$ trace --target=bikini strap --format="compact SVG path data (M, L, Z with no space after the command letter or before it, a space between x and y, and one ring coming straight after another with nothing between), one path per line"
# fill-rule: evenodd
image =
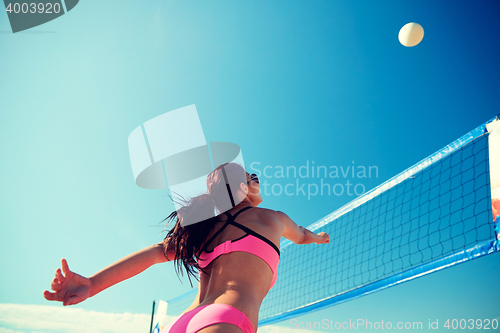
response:
M234 221L235 221L235 219L238 215L247 210L254 207L250 206L246 206L248 207L245 207L240 210L232 216L231 215L231 220ZM231 214L225 213L229 215Z
M235 223L235 219L240 213L254 207L250 206L249 206L239 210L236 214L232 215L227 212L223 213L228 217L228 219L224 225L207 241L203 247L201 252L206 252L208 246L214 241L216 237L222 233L225 228L230 224L235 224L238 226L242 226L239 228L241 229L241 227L246 228L247 230L243 229L243 230L247 232L248 234L248 230L250 230L250 232L254 232L236 222ZM279 252L274 244L272 244L276 249Z
M253 207L249 206L244 208L239 211L229 220L228 221L230 224L235 226L244 231L248 234L250 234L262 240L267 243L276 250L277 253L280 254L280 252L278 248L275 244L265 237L245 226L235 221L235 218L242 212Z
M206 242L201 251L201 253L206 252L207 248L215 239L226 227L230 224L232 216L228 213L224 213L228 216L228 219L224 225Z
M268 239L260 234L243 225L242 225L237 222L233 220L230 224L235 226L246 232L248 234L250 234L262 240L267 243L272 247L273 247L278 254L279 255L280 255L280 251L276 245Z

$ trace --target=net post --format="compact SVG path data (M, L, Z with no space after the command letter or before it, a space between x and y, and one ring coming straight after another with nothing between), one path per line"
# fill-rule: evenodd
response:
M153 301L152 310L151 318L150 327L149 333L152 333L153 325L154 315L155 305L155 301Z

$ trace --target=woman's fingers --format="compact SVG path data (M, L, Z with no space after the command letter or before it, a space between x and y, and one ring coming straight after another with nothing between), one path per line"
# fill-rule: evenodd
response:
M321 232L318 234L322 236L324 240L323 243L328 243L330 242L330 238L328 234L325 232Z
M47 300L56 301L62 301L62 297L60 292L62 288L62 285L65 280L65 277L64 277L60 268L56 268L55 276L51 283L51 288L54 292L55 293L50 292L47 290L44 291L44 296ZM62 266L65 273L66 274L70 273L67 263L65 259L62 259Z
M43 294L45 298L45 299L50 300L50 301L55 300L55 293L52 293L47 290L45 290Z
M55 274L57 281L58 279L59 283L63 283L64 279L64 276L62 274L61 269L58 268L56 271L56 276Z
M62 270L65 276L66 276L72 272L70 270L67 262L65 258L61 259Z
M329 243L330 239L329 240L329 235L324 232L319 232L321 233L316 234L321 237L321 240L314 243L318 244L322 244Z
M63 276L60 268L56 269L55 277L51 283L51 288L52 290L57 292L58 291L61 289L61 286L64 281L64 276Z
M47 290L45 290L43 294L44 298L50 301L53 300L53 295L55 295Z
M56 292L60 290L61 286L61 285L57 278L54 278L54 279L51 284L51 289Z
M49 300L50 301L60 301L62 300L60 294L58 293L54 293L50 292L47 290L45 290L43 294L45 299Z

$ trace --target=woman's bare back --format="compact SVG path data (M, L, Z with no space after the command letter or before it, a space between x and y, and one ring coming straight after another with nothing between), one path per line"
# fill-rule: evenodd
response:
M222 303L230 305L245 313L257 328L258 313L262 300L268 293L273 277L273 273L267 262L253 254L245 252L232 252L220 256L200 273L199 295L189 310L199 305L206 305L214 303ZM235 221L268 239L279 249L279 244L284 227L276 212L272 210L259 208L250 208L238 215ZM248 233L232 225L228 225L211 243L207 245L206 250L210 253L215 247L225 242L239 240ZM228 220L227 215L223 214L218 219L213 232L206 237L208 241ZM232 215L236 214L242 207L227 212ZM268 250L275 251L270 246Z

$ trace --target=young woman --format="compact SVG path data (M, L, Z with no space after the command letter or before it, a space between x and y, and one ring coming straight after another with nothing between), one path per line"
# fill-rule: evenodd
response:
M55 292L44 291L44 296L47 300L60 301L65 305L77 304L111 286L138 274L154 264L176 260L179 269L183 265L189 275L195 276L195 270L199 271L198 293L192 305L176 320L163 329L161 333L208 333L213 332L236 333L251 333L257 330L259 308L265 296L276 281L279 257L280 238L284 237L297 244L318 244L329 243L329 236L323 232L316 234L296 224L285 213L256 207L263 201L260 195L259 180L255 174L249 175L237 164L231 163L220 166L207 177L207 193L191 199L180 209L169 216L176 224L163 241L125 257L90 277L86 278L71 271L65 259L62 259L62 271L58 268L50 288ZM210 213L216 209L221 212L228 192L232 203L239 202L223 214ZM195 216L206 216L207 212L217 216L187 226L183 221L194 221ZM234 179L243 176L237 187L231 189L227 181L228 178Z

